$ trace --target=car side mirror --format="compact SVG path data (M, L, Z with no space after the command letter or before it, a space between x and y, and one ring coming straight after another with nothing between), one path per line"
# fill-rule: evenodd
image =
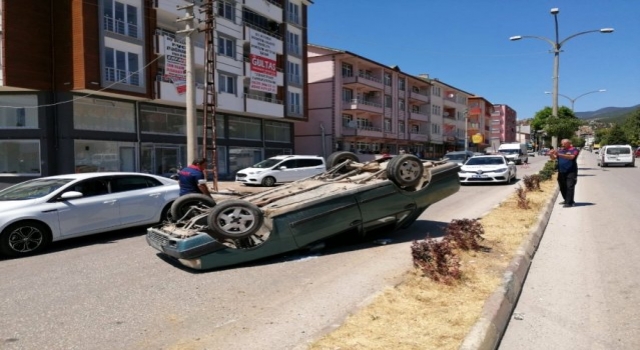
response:
M277 169L281 170L285 170L288 168L285 166L281 166Z
M83 195L81 192L75 191L67 191L69 192L64 192L64 193L60 195L59 199L62 200L66 201L67 200L79 198L83 197Z

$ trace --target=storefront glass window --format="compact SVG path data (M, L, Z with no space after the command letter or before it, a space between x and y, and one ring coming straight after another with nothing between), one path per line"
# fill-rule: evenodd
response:
M40 144L39 140L0 140L0 176L10 175L14 176L19 175L28 175L41 176Z
M135 143L129 142L103 141L87 140L74 140L75 162L75 172L79 173L105 171L135 171Z
M38 103L36 95L0 95L0 106L6 106L0 109L0 128L38 128Z
M240 117L229 117L229 138L233 139L254 140L261 140L261 125L260 120Z
M291 124L287 123L272 121L265 121L265 141L284 142L291 142Z
M135 133L135 105L132 103L111 100L92 98L79 98L73 102L74 114L74 128L80 130L90 130L120 132Z

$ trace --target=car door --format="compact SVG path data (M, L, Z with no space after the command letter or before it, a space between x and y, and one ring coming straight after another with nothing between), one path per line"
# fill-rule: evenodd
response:
M111 180L111 187L112 191L119 203L119 215L122 226L131 226L139 224L150 223L155 222L159 214L164 209L164 193L165 189L159 181L150 177L142 175L123 175L121 176L114 176Z
M100 177L83 180L69 187L66 191L75 191L83 193L83 197L60 202L64 205L58 209L59 220L61 235L66 237L77 236L106 231L119 227L120 221L119 203L115 195L110 193L109 184L109 177Z
M325 171L325 167L323 162L321 159L309 158L301 158L297 160L298 173L297 175L299 179L310 177L321 173Z
M412 197L403 194L401 190L390 181L386 181L381 184L370 186L360 191L355 195L361 211L363 231L366 233L383 226L394 225L408 216L415 211L417 207L415 202Z
M278 182L289 182L294 181L298 179L297 174L298 170L297 165L297 159L290 159L281 163L275 167L275 175ZM283 170L282 167L286 167Z

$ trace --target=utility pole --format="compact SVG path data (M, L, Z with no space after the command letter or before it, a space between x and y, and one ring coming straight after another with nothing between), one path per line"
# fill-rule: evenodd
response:
M201 11L205 13L205 27L203 30L205 33L205 76L203 126L204 131L202 152L205 158L210 159L212 164L213 180L213 190L218 192L217 143L216 120L216 93L215 84L216 62L216 54L214 42L215 22L215 14L213 4L213 0L207 0L206 4L203 5ZM211 137L211 145L207 145L207 139Z
M194 3L176 7L179 10L186 10L185 16L177 20L177 22L185 22L185 29L176 32L180 34L185 33L185 43L186 63L185 67L186 83L186 126L187 148L187 159L188 165L197 158L197 137L196 132L197 128L196 117L195 81L194 60L194 48L191 36L195 29L194 20Z

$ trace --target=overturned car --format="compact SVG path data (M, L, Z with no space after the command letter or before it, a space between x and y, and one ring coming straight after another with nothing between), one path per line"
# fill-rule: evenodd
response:
M415 156L407 154L378 159L363 163L352 152L335 152L327 158L329 170L323 173L262 192L215 201L212 197L197 194L182 196L175 201L171 208L170 220L160 225L148 228L146 238L149 245L162 253L174 258L184 265L194 269L212 269L251 261L313 246L324 240L340 234L363 236L373 231L383 228L391 231L409 226L431 205L457 192L460 187L458 175L459 165L448 161L424 161Z

